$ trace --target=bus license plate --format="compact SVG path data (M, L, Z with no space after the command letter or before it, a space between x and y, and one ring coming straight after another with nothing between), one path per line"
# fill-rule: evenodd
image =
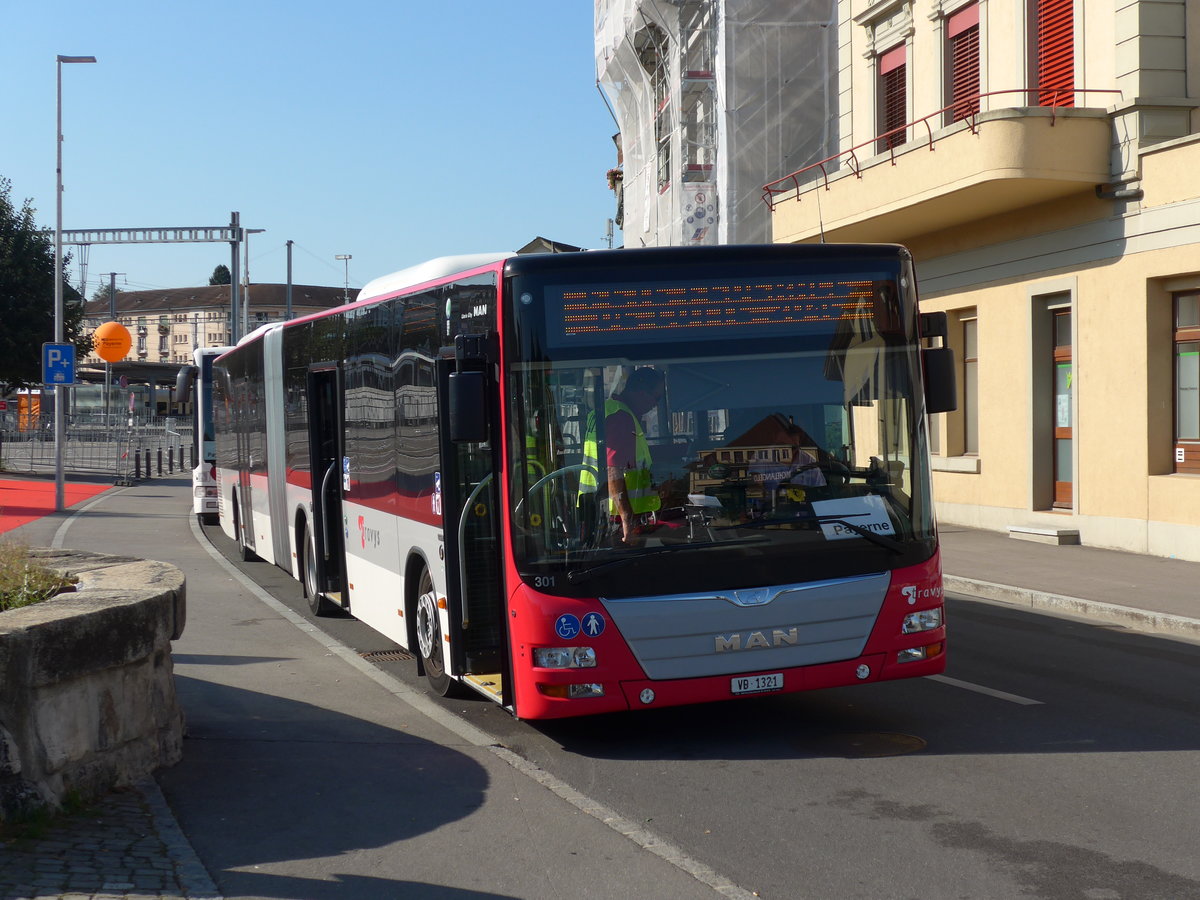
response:
M735 677L731 679L731 692L735 695L783 690L783 673L772 673L745 677Z

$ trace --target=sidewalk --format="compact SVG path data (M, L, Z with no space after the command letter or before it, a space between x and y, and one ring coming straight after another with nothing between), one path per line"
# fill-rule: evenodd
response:
M494 880L486 894L443 886L450 875L435 872L448 848L433 833L461 827L468 817L477 835L490 834L497 806L519 792L523 807L546 825L536 838L550 854L563 842L596 848L619 864L607 872L614 898L637 893L636 885L657 884L672 897L718 896L711 879L707 886L586 815L562 792L541 791L483 738L471 740L424 716L420 707L378 694L387 688L361 677L328 650L293 645L297 629L240 587L193 537L187 481L176 477L109 491L17 528L11 536L31 546L59 545L162 559L180 566L188 580L189 626L174 652L191 736L184 763L110 797L86 813L62 818L37 839L0 845L0 898L66 898L70 900L220 897L218 889L193 848L194 841L232 896L324 896L328 880L276 847L287 824L322 812L311 803L337 804L337 793L356 795L368 821L326 844L290 846L304 861L369 851L382 826L392 847L404 847L402 877L384 867L356 893L347 875L342 896L377 896L398 891L414 897L487 897L548 895L539 873L521 864L515 848L482 844L484 855L501 854L511 863L484 865ZM1049 546L947 524L941 528L946 591L1192 639L1200 638L1200 564L1077 546ZM410 831L404 808L373 811L369 799L375 785L352 781L357 767L381 772L385 757L390 779L413 777L421 784L423 812L469 808ZM348 756L338 768L339 789L314 802L310 786L331 751ZM255 770L272 772L273 792L285 797L279 810L260 811ZM252 831L253 849L230 849L229 831ZM338 688L337 702L323 701L322 692L339 679L353 680L354 689ZM432 774L447 765L457 773L455 783ZM191 842L179 827L176 815L192 824ZM285 840L313 840L303 830ZM228 631L209 623L228 620ZM724 896L742 896L732 885Z
M1200 640L1200 563L1075 545L1048 545L1012 538L1006 534L944 524L940 528L945 591L1024 606L1040 611L1079 616L1144 631Z

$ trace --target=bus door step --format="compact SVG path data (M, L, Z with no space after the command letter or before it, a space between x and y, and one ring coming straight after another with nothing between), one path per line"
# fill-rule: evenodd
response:
M500 701L502 694L502 674L468 674L463 677L464 682L493 700Z

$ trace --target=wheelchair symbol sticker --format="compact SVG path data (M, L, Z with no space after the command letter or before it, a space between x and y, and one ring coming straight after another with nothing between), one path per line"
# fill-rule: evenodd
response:
M557 635L561 638L566 640L573 639L579 635L580 631L580 621L575 615L569 614L564 614L559 616L555 622L555 630Z

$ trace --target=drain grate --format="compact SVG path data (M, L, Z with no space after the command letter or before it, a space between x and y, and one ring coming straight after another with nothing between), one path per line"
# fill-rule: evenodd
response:
M382 662L409 661L414 659L413 655L402 649L393 649L391 650L380 650L361 652L359 655L364 659L373 662Z

